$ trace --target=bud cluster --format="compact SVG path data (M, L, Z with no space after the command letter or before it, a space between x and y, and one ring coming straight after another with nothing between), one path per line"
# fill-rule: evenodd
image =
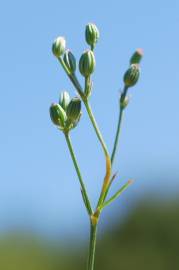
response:
M128 88L132 87L138 82L140 75L140 67L139 65L143 56L143 52L142 49L137 49L133 54L130 59L130 65L126 72L125 72L123 77L124 85L124 89L120 97L120 107L122 110L126 108L129 102L129 97L127 96L127 92Z
M94 71L96 63L95 58L93 51L94 48L99 38L99 31L95 24L90 23L86 25L85 33L85 37L87 44L91 45L91 50L86 50L81 56L79 62L79 70L82 75L86 78L90 76ZM61 36L55 39L52 45L52 51L55 57L57 57L60 61L65 69L68 73L69 76L74 76L76 71L76 66L77 66L75 57L72 52L68 49L66 49L66 41L63 36L62 38Z
M77 62L75 57L71 51L66 48L66 41L64 37L57 37L54 41L52 47L52 51L56 58L57 57L71 80L76 88L81 98L86 98L86 100L90 97L92 88L91 74L94 72L96 64L95 56L93 51L99 39L100 34L98 29L96 25L92 23L87 23L85 30L85 39L87 44L90 45L90 49L83 52L79 60L78 68L81 74L85 79L85 86L83 91L81 86L77 78L75 73L77 68ZM71 100L69 94L66 92L62 92L59 104L53 104L50 108L50 113L53 123L63 130L70 129L76 126L80 118L81 112L81 102L79 98L75 98ZM143 56L143 52L142 49L137 49L131 57L129 62L130 66L124 74L123 78L124 84L124 89L120 96L119 104L122 110L126 108L129 102L129 98L127 94L128 88L133 87L138 82L140 75L140 63Z
M68 131L74 128L78 123L80 119L81 115L81 100L77 97L70 99L69 93L65 91L61 93L60 100L58 104L57 103L53 103L50 107L50 116L52 121L59 129L64 131Z

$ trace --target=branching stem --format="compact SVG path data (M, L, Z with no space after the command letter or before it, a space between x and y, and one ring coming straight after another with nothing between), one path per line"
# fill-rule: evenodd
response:
M62 58L58 58L58 59L66 73L69 78L76 89L82 100L85 106L90 120L92 124L98 139L102 147L105 156L106 164L106 173L104 179L102 188L97 205L95 212L93 212L86 190L81 174L74 152L68 132L64 132L68 147L78 176L81 187L82 196L88 213L90 217L90 237L89 254L87 270L94 270L95 249L96 245L97 227L99 216L101 211L104 207L108 205L121 194L123 190L127 189L129 182L125 185L107 201L105 202L106 197L109 190L110 184L112 183L111 178L111 167L114 161L115 156L118 144L119 136L121 127L123 112L124 109L120 105L119 117L118 122L114 144L112 153L111 158L107 148L94 116L89 102L87 97L90 95L91 87L91 82L90 77L85 79L85 90L84 92L75 74L71 74L64 62ZM127 91L127 87L124 87L121 97L125 98Z

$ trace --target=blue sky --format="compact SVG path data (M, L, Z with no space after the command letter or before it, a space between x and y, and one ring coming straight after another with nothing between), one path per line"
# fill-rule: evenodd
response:
M142 64L141 79L137 86L130 90L131 98L130 104L125 113L122 132L120 140L121 146L113 168L120 172L120 182L115 182L113 191L126 180L130 178L135 179L135 183L111 209L106 210L103 216L109 224L108 218L113 212L120 216L121 211L126 211L134 201L149 192L158 196L165 196L169 193L173 195L178 190L179 166L179 149L178 145L179 131L178 119L179 111L178 54L179 42L178 34L179 18L179 1L116 1L91 1L87 3L83 1L33 1L1 1L0 16L1 33L0 68L1 109L0 118L1 125L0 144L0 196L1 200L0 213L0 228L2 232L18 228L26 228L44 233L74 236L77 228L84 231L88 224L87 217L81 199L76 175L63 137L52 124L49 117L49 106L54 101L58 101L60 91L65 89L69 91L71 96L75 95L74 89L51 52L51 45L55 37L59 35L65 36L68 46L78 59L87 46L84 39L84 27L89 22L95 22L100 30L100 39L96 49L96 70L93 78L94 86L91 102L95 115L110 151L112 147L118 112L118 97L122 84L122 76L128 65L129 58L136 48L143 47L145 55ZM74 146L91 199L94 204L99 192L104 172L104 161L103 154L83 108L83 116L79 125L71 134ZM80 78L82 84L84 79Z

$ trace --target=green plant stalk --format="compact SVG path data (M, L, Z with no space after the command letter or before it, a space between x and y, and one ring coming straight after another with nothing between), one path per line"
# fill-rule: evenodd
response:
M110 182L111 168L111 163L110 156L109 154L105 143L94 116L90 105L88 99L83 92L82 88L75 74L71 74L65 64L62 58L58 58L58 59L62 66L65 71L76 89L85 105L88 115L96 133L97 137L99 140L104 152L106 161L106 174L104 180L102 189L98 203L98 205L103 202L104 195Z
M90 97L91 92L92 84L90 76L89 76L85 78L85 88L84 92L87 99L88 99L89 95Z
M118 146L119 141L119 137L121 129L122 120L123 116L123 113L124 109L120 107L119 113L118 122L116 133L114 144L113 149L111 156L111 163L113 166L115 156Z
M68 132L66 132L64 133L67 144L71 155L72 161L73 159L74 166L76 170L78 176L82 191L82 195L84 196L85 203L86 201L85 205L87 209L88 214L91 216L93 213L92 207L91 206L90 201L87 194L86 188L83 181L79 167L77 161L72 145L70 137Z
M93 45L91 45L91 51L95 52L94 51L95 46Z
M84 103L88 114L92 124L95 130L97 136L102 146L103 150L105 154L105 156L109 156L109 154L107 148L105 144L102 136L93 114L89 103L87 99L86 100L82 88L78 80L75 75L76 74L71 74L65 64L62 58L60 56L58 59L64 70L68 76L79 94L82 99Z
M87 211L90 217L90 235L89 254L88 261L87 270L93 270L94 268L95 253L97 234L97 222L95 223L92 222L93 212L86 190L80 171L75 155L70 138L69 133L67 132L65 133L64 133L69 150L78 176L80 182L82 194Z
M61 65L69 78L79 94L82 99L84 98L84 95L83 90L80 84L75 75L76 74L71 74L67 67L66 66L62 58L60 56L58 59Z
M97 230L97 224L92 224L92 223L91 221L90 228L90 239L89 250L89 254L88 261L87 270L94 270L95 253L96 246Z
M93 114L89 103L88 100L86 101L84 101L85 106L88 113L90 119L95 130L97 136L101 144L105 155L106 163L106 174L104 178L103 184L99 199L97 205L96 210L98 210L98 208L103 202L105 197L106 191L107 190L110 183L111 171L111 160L106 146L104 141L97 124Z
M122 108L121 104L120 107L118 121L117 128L115 138L113 149L111 156L111 164L113 165L114 160L118 146L119 141L119 137L121 129L122 122L123 116L124 108ZM128 87L124 86L123 93L122 91L121 97L122 95L124 100L127 94Z
M114 160L117 150L119 142L119 137L121 129L122 122L124 109L121 105L121 98L125 99L126 95L127 95L128 87L124 85L123 92L122 90L120 101L120 105L118 121L116 133L114 142L113 149L111 156L111 167L113 166ZM107 196L113 181L115 178L115 174L111 179L108 186L106 191L102 198L101 199L101 203L99 200L98 205L99 205L104 202Z
M103 202L104 196L110 182L111 170L111 160L105 143L94 116L90 105L88 99L84 94L81 86L75 74L70 74L70 73L65 64L62 58L58 59L66 73L76 89L85 105L88 115L93 126L98 139L103 149L106 161L106 174L104 180L103 185L97 206L95 213L93 213L86 191L77 162L74 153L70 140L69 135L65 133L66 140L73 160L74 164L76 170L81 184L83 200L89 214L97 220L93 223L91 220L90 237L89 255L88 262L88 270L93 270L94 268L95 250L96 245L97 227L99 216L95 217L95 214L98 214L98 206L100 206ZM85 89L87 85L86 83L85 87Z
M100 131L94 116L92 112L91 105L90 107L89 101L84 101L84 104L86 108L88 114L91 122L93 126L97 136L100 142L104 152L105 156L109 156L109 154L106 146Z

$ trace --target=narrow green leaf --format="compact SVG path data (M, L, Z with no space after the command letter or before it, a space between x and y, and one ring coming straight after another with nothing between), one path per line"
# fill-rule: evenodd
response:
M114 173L111 179L107 189L105 193L104 200L105 200L108 194L110 188L114 180L116 179L118 172Z
M128 188L128 186L132 184L133 182L134 181L130 180L120 188L110 199L103 203L102 207L101 205L101 209L102 209L110 204L121 195L122 192Z

